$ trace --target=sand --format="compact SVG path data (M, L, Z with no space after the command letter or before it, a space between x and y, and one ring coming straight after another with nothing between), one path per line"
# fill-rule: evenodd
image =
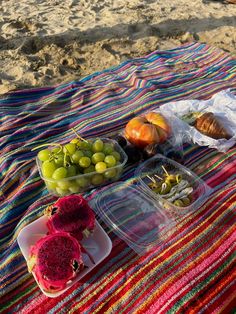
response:
M155 50L161 50L173 48L187 42L197 41L216 46L236 56L236 5L223 3L223 1L193 0L65 0L20 0L1 0L0 5L0 25L1 29L0 38L0 95L11 90L31 87L52 85L73 80L78 80L87 75L119 64L123 61L145 55Z

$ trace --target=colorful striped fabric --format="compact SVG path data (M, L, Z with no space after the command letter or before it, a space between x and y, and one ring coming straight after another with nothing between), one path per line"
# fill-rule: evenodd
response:
M198 43L192 43L167 51L156 51L144 57L131 60L123 63L119 66L92 75L81 80L57 86L12 92L0 100L1 121L0 128L1 157L0 162L0 237L1 249L0 278L1 284L0 313L118 313L233 313L235 302L236 280L236 258L235 254L236 232L235 224L236 220L236 151L235 146L224 154L212 149L186 144L184 148L186 164L213 188L214 192L201 208L178 223L176 230L164 245L140 257L100 221L112 240L113 248L110 255L87 275L82 282L75 285L62 295L56 298L48 298L41 293L32 275L28 273L25 261L17 244L16 238L22 228L42 215L45 207L55 199L48 194L38 173L35 162L36 152L30 150L37 145L50 142L58 142L65 143L74 137L71 127L75 128L83 137L92 137L112 134L121 130L130 118L147 110L155 109L165 103L173 100L188 99L209 99L214 93L229 88L236 93L236 60L221 50ZM123 175L122 180L132 177L135 166L127 168ZM87 193L87 197L93 197L93 193Z

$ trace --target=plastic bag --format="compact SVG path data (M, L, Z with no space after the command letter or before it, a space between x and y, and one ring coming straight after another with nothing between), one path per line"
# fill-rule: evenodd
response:
M221 152L226 152L230 148L235 145L236 141L236 96L231 93L230 90L224 90L214 95L211 99L207 100L184 100L175 102L171 102L163 105L157 110L167 117L171 123L174 139L177 143L181 141L186 142L192 142L197 144L201 146L207 146L211 148L214 148ZM205 135L201 133L194 127L188 124L181 119L184 115L188 114L195 111L206 112L212 112L222 120L220 121L224 121L224 124L232 135L232 136L229 140L225 139L214 139Z

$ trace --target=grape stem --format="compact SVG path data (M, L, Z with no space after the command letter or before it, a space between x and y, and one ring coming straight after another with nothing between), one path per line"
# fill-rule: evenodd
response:
M76 135L79 139L87 143L89 142L83 138L78 134L74 128L72 128L72 130Z
M31 151L33 151L40 148L47 146L56 146L60 148L60 151L59 149L58 153L61 152L62 148L61 144L53 143L45 143L47 144L42 144L31 149Z
M67 152L67 148L64 155L64 159L63 162L65 168L66 166L66 162Z

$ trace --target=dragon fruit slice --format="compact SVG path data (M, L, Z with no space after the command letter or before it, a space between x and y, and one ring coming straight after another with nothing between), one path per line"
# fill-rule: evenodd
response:
M79 241L82 240L84 236L87 237L93 232L95 225L95 216L92 210L85 199L80 195L70 195L61 198L57 200L54 204L47 207L45 213L49 218L47 224L48 229L50 233L58 232L62 231L67 232L76 237Z
M29 272L33 271L37 279L43 290L53 293L54 292L63 290L69 281L75 278L79 271L83 270L84 266L81 256L81 248L79 242L69 234L64 232L58 232L58 233L46 235L37 241L35 245L31 249L29 259L27 261Z

